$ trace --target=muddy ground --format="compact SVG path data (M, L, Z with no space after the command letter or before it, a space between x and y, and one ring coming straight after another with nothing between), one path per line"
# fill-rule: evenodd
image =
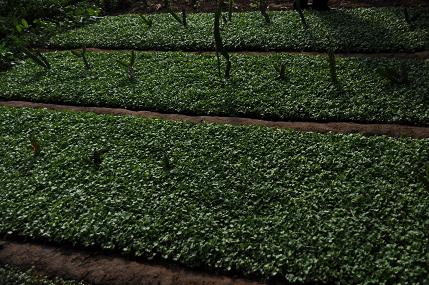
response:
M132 260L119 256L105 254L49 245L45 245L31 242L17 242L0 240L0 264L7 264L24 269L32 268L37 274L49 277L59 277L70 280L84 281L90 284L117 285L262 285L263 283L243 279L204 273L183 268L177 265L164 265L150 264L140 261Z

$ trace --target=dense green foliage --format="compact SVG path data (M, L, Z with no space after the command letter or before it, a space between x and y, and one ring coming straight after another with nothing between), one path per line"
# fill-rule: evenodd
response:
M307 282L340 282L344 284L428 284L429 224L429 194L421 177L429 157L429 140L421 140L310 133L254 127L182 123L122 116L112 116L83 113L65 113L40 110L0 108L0 232L59 242L113 249L140 256L175 260L186 265L239 272L265 278L275 275L290 281ZM42 152L36 157L32 154L29 133L37 135ZM94 150L105 150L97 168L92 161Z
M429 61L407 60L409 82L404 84L394 83L384 77L376 70L388 68L400 71L401 62L394 60L347 58L336 58L337 85L332 83L327 56L308 56L280 54L269 56L254 56L231 54L232 69L230 79L225 82L218 77L215 54L201 55L168 52L146 53L136 53L134 81L128 81L123 67L116 61L129 61L129 53L118 52L112 53L101 53L87 52L87 57L92 66L90 71L83 70L81 61L68 52L45 53L52 68L47 71L30 61L0 75L0 99L17 99L78 105L125 107L131 109L183 113L253 117L271 119L294 120L384 122L399 122L415 124L428 125L429 119L428 99L429 93ZM274 67L284 63L286 79L278 80L279 74Z
M0 284L3 285L84 285L84 282L66 281L60 278L50 279L46 278L46 277L35 274L32 270L22 270L18 268L10 266L4 265L0 265Z
M20 0L0 0L0 71L6 70L24 57L35 57L23 51L27 49L36 42L45 42L47 38L61 30L62 31L89 23L95 20L94 16L99 14L100 10L95 4L90 1L86 1L78 0L74 1L70 0L28 0L24 1Z
M309 11L304 12L306 21L309 26L309 33L305 30L296 11L270 12L272 23L268 26L264 21L259 12L238 13L234 15L234 20L224 25L222 33L227 50L326 50L330 49L345 51L406 51L419 50L429 46L429 16L428 9L410 9L411 16L419 14L412 28L407 22L402 9L386 8L368 8L366 9L337 9L325 12ZM111 17L106 17L97 23L63 33L52 38L50 47L75 48L80 46L107 48L129 48L167 50L214 50L213 31L213 14L188 14L188 27L185 29L168 14L160 14L152 15L153 25L149 28L139 15L127 15Z
M68 21L75 17L89 16L99 14L99 8L92 1L76 0L28 0L24 1L20 0L0 0L0 41L6 33L10 33L17 32L21 33L31 25L40 27L43 26L43 21L63 22L63 26L67 20ZM16 29L18 25L22 20L26 20L24 27Z

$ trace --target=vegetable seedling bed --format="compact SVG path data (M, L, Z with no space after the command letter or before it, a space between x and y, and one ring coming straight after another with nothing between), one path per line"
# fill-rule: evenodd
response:
M59 242L68 242L118 251L147 258L160 258L195 267L203 267L265 278L277 276L291 282L391 283L396 282L426 283L429 277L425 260L428 250L429 195L422 176L429 157L429 140L423 140L308 133L253 127L241 127L171 122L130 117L61 112L27 109L0 108L0 197L0 232ZM31 153L29 134L38 139L41 150L38 156ZM101 163L95 164L94 150L107 149Z
M122 52L102 53L88 52L88 59L93 67L90 71L84 69L82 62L68 52L53 52L45 54L53 67L46 72L30 61L0 75L0 98L7 100L26 100L38 102L89 106L120 107L130 109L196 115L234 116L274 120L334 122L397 123L427 126L429 121L429 110L426 96L429 92L429 62L417 60L400 60L353 58L336 58L338 84L332 83L327 56L307 56L280 54L268 56L231 55L232 65L232 78L226 81L218 76L215 55L170 52L138 53L135 65L135 81L129 82L125 69L116 60L127 60L130 54ZM408 66L409 82L404 84L393 83L381 75L379 70L388 68L398 71L402 62ZM276 68L282 62L286 68L286 80L279 80Z
M411 52L428 48L429 42L429 27L428 8L419 8L409 9L409 13L412 17L419 15L411 24L407 23L402 9L396 8L360 8L356 9L337 9L325 12L309 11L304 12L309 29L305 29L296 11L271 12L271 25L265 24L263 18L259 12L234 13L232 21L222 25L222 36L229 51L235 50L278 51L324 51L329 50L349 52L383 52L404 51ZM213 35L213 15L209 13L194 13L188 15L188 28L185 28L167 13L149 15L154 24L150 28L139 15L125 15L104 17L99 22L58 34L42 45L56 48L76 48L80 47L115 48L127 49L134 48L142 50L185 50L189 51L214 50Z

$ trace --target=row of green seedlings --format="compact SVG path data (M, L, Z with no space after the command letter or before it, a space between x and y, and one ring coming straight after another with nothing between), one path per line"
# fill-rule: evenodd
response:
M258 7L261 14L266 24L270 24L272 23L270 15L268 13L268 4L267 0L251 0L251 6ZM303 12L303 9L309 9L308 0L294 0L293 6L294 10L296 10L305 29L309 28ZM183 7L180 15L171 9L170 5L168 0L164 0L166 1L165 5L166 9L178 23L182 25L186 28L188 27L188 23L186 11ZM420 14L410 15L409 9L404 6L403 11L404 17L409 26L412 30L416 27L415 23L420 16ZM232 17L234 4L234 0L228 0L228 17L225 17L222 13L222 17L225 23L229 21L230 22L232 21ZM153 19L150 18L143 15L140 16L148 27L152 27L153 23ZM321 6L315 10L325 10L329 9L326 4L321 4ZM218 0L218 5L225 7L227 6L224 0Z
M33 62L42 67L46 70L50 70L51 66L49 62L45 56L39 51L35 50L31 50L26 47L23 51ZM129 80L132 81L135 79L135 71L134 67L136 59L136 55L134 50L131 51L129 61L116 60L121 66L125 67L126 73ZM87 50L85 46L79 51L74 50L70 52L82 61L86 70L90 70L92 67L86 55Z
M102 148L100 149L94 149L89 157L83 160L91 165L96 169L99 169L105 157L110 150L107 148ZM42 154L42 148L40 142L34 134L31 134L29 138L32 152L33 158L39 158ZM161 161L161 165L164 170L168 172L174 169L174 165L172 161L167 154L163 152Z
M224 79L229 79L231 75L231 67L232 65L230 56L223 42L221 34L221 19L226 6L224 0L218 0L218 5L214 15L214 26L213 31L215 47L217 62L217 66L219 77L222 77L221 70L221 63L220 56L224 57L225 63ZM408 83L408 68L405 63L402 63L398 71L392 68L383 68L379 73L385 78L394 83ZM40 52L27 49L23 52L36 63L46 69L50 69L50 65L47 59ZM118 62L121 66L125 67L128 79L132 81L135 79L135 75L134 66L136 58L135 52L132 50L129 62L119 61ZM328 59L332 83L338 84L336 59L333 51L328 51ZM85 47L80 51L70 51L73 55L82 60L86 69L91 69L91 66L86 56L86 49ZM279 74L278 78L282 80L286 79L286 68L283 63L276 67L275 68ZM184 10L182 13L182 18L170 10L170 12L176 20L182 23L185 27L187 26L186 13ZM308 28L304 15L302 12L301 2L296 0L296 6L302 20L304 26ZM153 25L153 20L143 16L142 17L149 27ZM232 0L230 0L229 16L232 14ZM263 6L266 7L266 3L264 1L260 0L260 3L264 2ZM410 21L412 20L407 12L406 14Z
M220 54L224 57L226 61L224 76L225 79L229 79L231 75L231 66L232 66L229 54L222 44L222 40L218 26L220 19L220 14L218 11L215 18L215 30L214 30L216 46L216 52L218 73L220 78L222 77L221 70ZM405 62L401 62L399 70L390 67L381 69L378 70L379 74L390 82L395 83L404 84L409 82L409 68ZM117 60L118 63L125 68L127 78L131 81L135 81L135 69L136 55L134 49L130 54L128 61ZM334 84L338 84L337 66L336 57L333 51L328 51L327 58L329 66L331 80ZM46 57L38 51L33 51L26 49L27 55L37 64L47 69L52 68ZM86 47L79 51L72 51L70 52L82 61L86 70L92 69L92 65L90 64L86 55ZM286 67L285 63L281 63L274 67L278 74L277 80L287 80L286 71Z
M92 165L97 170L100 168L105 156L109 152L109 148L103 148L101 149L94 149L91 156L85 159L85 161ZM30 141L33 157L36 158L42 155L41 146L38 140L34 134L30 134ZM169 172L174 169L174 165L172 161L164 151L161 160L161 165L164 171ZM429 190L429 163L424 164L424 170L419 179L424 183L425 187Z
M229 0L228 11L228 20L224 17L223 12L227 6L224 0L218 0L218 6L215 12L214 19L214 26L213 30L219 77L221 77L221 68L220 55L222 55L226 61L224 75L224 79L229 79L231 72L231 63L229 54L223 43L223 40L221 36L221 18L223 18L224 22L231 21L232 17L233 4L233 0ZM380 74L387 79L396 83L404 83L408 82L408 67L402 62L399 73L395 69L387 68L380 70ZM308 7L307 1L303 0L294 0L294 8L299 14L302 24L306 31L309 31L309 25L308 25L302 10ZM334 83L338 83L336 68L336 63L333 51L328 51L328 57L331 74L331 78ZM258 0L258 7L267 24L271 24L271 19L267 12L267 0ZM168 7L168 9L171 15L186 28L188 26L186 18L186 13L184 9L182 12L182 17L180 17ZM404 8L404 15L406 21L412 28L419 15L410 16L407 8ZM279 72L279 79L285 79L285 67L283 63L275 69ZM153 25L153 20L143 15L141 15L142 20L147 24L149 28Z
M129 61L127 61L117 60L118 63L125 68L127 76L130 81L133 81L135 78L135 71L134 67L136 59L136 55L134 50L131 52ZM86 56L86 47L83 47L81 51L72 51L70 52L78 58L81 59L84 65L85 69L89 70L90 68L91 70L91 66Z
M183 8L180 15L171 9L170 10L170 6L167 6L167 10L170 15L180 24L184 27L188 29L188 23L186 10ZM271 24L271 19L267 11L268 5L266 0L258 0L256 5L258 6L262 16L267 24ZM232 21L232 18L234 2L233 0L229 0L228 9L228 14L227 18L222 12L220 16L225 23ZM144 15L140 15L141 18L146 25L150 28L153 26L153 19ZM223 0L218 0L218 6L225 7L226 5ZM216 10L215 16L217 12Z

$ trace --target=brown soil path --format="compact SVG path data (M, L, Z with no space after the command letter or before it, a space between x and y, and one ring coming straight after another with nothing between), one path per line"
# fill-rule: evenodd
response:
M99 114L126 115L138 116L148 118L156 118L175 121L184 121L196 123L208 122L209 123L237 125L252 125L263 126L272 128L291 129L302 131L311 131L323 133L331 132L336 133L360 133L364 135L384 135L396 137L429 138L429 127L422 127L394 124L363 124L347 122L330 122L326 123L306 122L269 121L265 120L236 117L206 116L195 116L176 114L169 114L147 111L133 111L125 109L100 107L88 107L64 105L28 102L24 101L0 101L0 106L39 108L44 108L52 110L62 111L91 112Z
M7 264L23 268L28 268L33 267L36 273L50 277L56 276L62 278L88 282L92 284L115 285L262 285L262 283L255 282L242 279L223 276L219 276L196 272L176 266L166 266L147 264L140 262L126 259L118 256L104 255L93 252L89 253L81 250L69 249L31 243L22 243L0 240L0 264Z

